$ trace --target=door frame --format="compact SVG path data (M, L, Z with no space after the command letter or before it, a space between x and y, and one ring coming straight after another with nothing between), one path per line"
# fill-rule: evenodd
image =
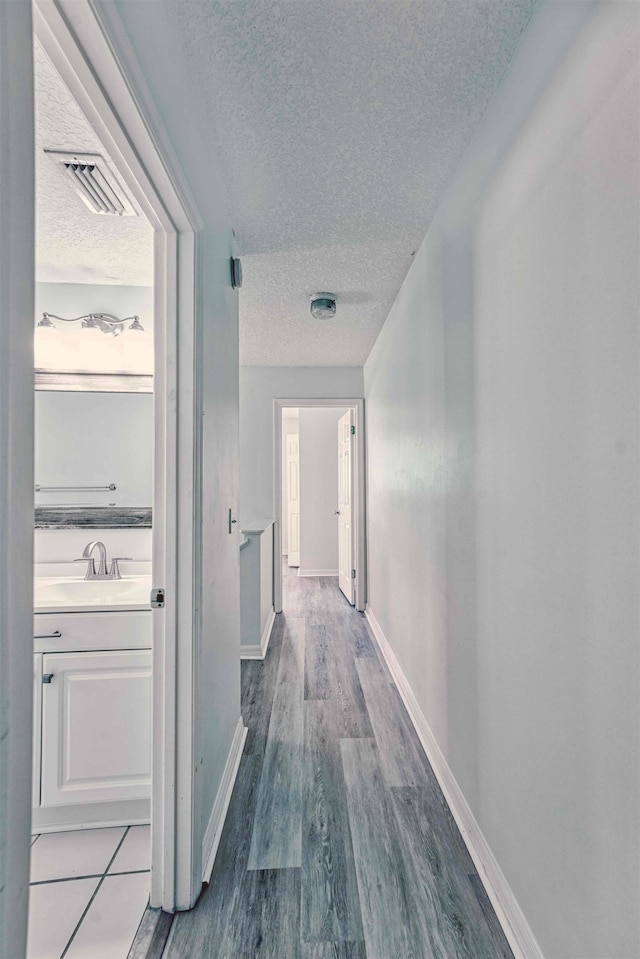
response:
M364 613L367 596L366 512L366 447L364 399L360 398L278 398L273 400L274 416L274 516L273 602L275 613L282 612L282 436L282 410L287 407L310 408L352 408L354 412L354 422L356 433L354 464L354 525L356 533L354 539L354 562L356 571L355 608Z
M192 907L200 892L202 873L200 842L196 841L200 803L196 777L198 694L196 678L200 644L201 543L202 397L201 340L202 336L201 255L199 236L203 226L116 9L88 0L34 0L34 32L90 122L154 230L155 464L154 470L153 585L165 588L165 608L153 610L153 737L151 809L152 839L150 904L169 912Z
M0 956L24 956L26 948L31 804L33 671L33 446L34 176L34 126L32 52L32 12L28 3L0 3L0 213L3 228L0 240L0 324L2 339L0 354L0 455L3 467L0 483L0 779L3 787L0 802Z
M355 477L353 467L354 445L352 433L354 425L354 411L350 407L338 420L337 440L338 452L338 586L350 603L355 603L355 585L350 571L353 567L355 547L354 526L353 522ZM347 557L342 554L343 531L343 509L348 510L349 528L348 541L348 569L344 570L344 561ZM342 461L344 447L348 447L350 474L348 478L348 490L345 495ZM349 428L346 443L343 434L344 424ZM341 583L344 577L346 584Z
M297 433L286 433L286 455L287 479L282 478L282 501L286 501L286 515L287 566L299 566L300 560L300 469L299 426ZM297 540L297 550L292 549L292 529L291 518L295 513L292 507L292 500L289 482L291 477L291 467L293 461L297 470L297 515L298 519ZM290 452L291 440L295 440L296 446L295 456ZM284 531L284 515L280 529L281 543ZM281 545L281 556L285 555ZM285 496L285 484L286 486L286 499ZM285 439L283 434L282 443Z

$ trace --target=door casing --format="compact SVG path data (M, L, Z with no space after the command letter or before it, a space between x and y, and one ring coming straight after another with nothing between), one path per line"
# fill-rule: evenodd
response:
M286 464L288 473L286 479L283 476L283 482L287 488L287 542L288 546L287 561L289 566L299 566L300 562L300 503L299 490L300 486L299 465L299 434L293 432L287 436ZM294 501L291 489L292 465L295 466L295 482L296 488ZM297 517L295 523L291 521L293 516ZM292 508L295 501L295 510Z
M0 477L0 956L24 956L26 945L31 800L33 583L33 322L34 300L34 125L32 51L32 13L29 3L0 3L0 220L3 229L0 238L0 454L2 469Z
M352 435L353 423L353 409L349 409L338 421L338 556L338 569L339 587L350 603L354 604L355 585L351 575L354 552L354 539L353 508L355 479L354 472L354 439ZM345 455L348 454L348 469L346 475L343 467Z
M354 522L355 532L354 567L356 571L355 596L355 608L362 613L365 609L367 596L366 531L366 446L364 398L277 398L273 400L274 412L274 515L276 519L274 530L273 600L275 613L282 612L282 410L287 407L310 408L340 408L349 407L353 409L356 434L354 465Z
M201 847L196 838L200 813L196 774L198 691L196 680L200 638L201 544L200 502L202 451L200 342L202 337L200 219L115 8L88 0L36 0L34 7L34 32L95 130L154 230L155 440L153 563L154 585L165 587L165 608L154 610L153 671L153 712L151 905L170 912L191 907L200 893L202 876Z

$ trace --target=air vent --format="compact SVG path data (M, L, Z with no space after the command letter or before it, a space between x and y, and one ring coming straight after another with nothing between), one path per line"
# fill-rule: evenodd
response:
M136 216L137 214L126 195L122 186L101 155L77 153L67 153L45 150L44 152L59 166L70 180L75 191L91 211L97 214L116 216Z

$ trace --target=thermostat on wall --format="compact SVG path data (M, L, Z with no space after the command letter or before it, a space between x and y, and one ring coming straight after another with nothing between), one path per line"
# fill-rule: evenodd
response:
M241 260L238 258L231 257L230 260L231 284L233 289L238 289L242 287L242 269Z

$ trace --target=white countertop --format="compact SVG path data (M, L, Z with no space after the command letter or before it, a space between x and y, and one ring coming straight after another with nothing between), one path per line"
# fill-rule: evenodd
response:
M85 580L83 576L78 574L78 566L73 564L38 564L35 569L34 588L34 614L63 613L112 612L150 609L151 563L128 563L123 563L123 572L121 580Z

